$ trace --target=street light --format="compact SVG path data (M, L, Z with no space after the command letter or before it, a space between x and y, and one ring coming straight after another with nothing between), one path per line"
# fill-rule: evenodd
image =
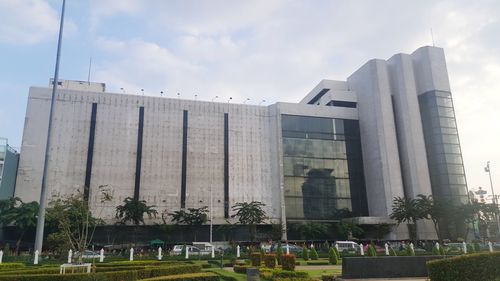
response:
M260 105L265 102L267 101L263 99L260 103L259 101L259 105Z
M160 96L163 96L164 92L162 91L160 91Z
M217 100L218 96L214 96L216 97L212 98L212 101L211 99L212 103L216 98Z
M246 104L247 101L250 101L250 98L248 98L242 103L245 104Z
M232 97L229 97L228 102L229 104L232 99Z
M487 161L487 164L485 168L484 168L486 173L487 172L489 175L490 185L492 193L493 198L492 201L494 205L495 203L496 209L496 214L495 214L497 221L498 232L500 235L500 217L498 213L498 200L497 200L495 195L493 186L492 181L491 171L490 166L490 161Z

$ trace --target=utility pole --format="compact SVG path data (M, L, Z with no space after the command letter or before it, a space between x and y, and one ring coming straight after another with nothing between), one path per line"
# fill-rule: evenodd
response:
M490 161L487 161L487 164L485 168L485 173L486 171L489 175L490 184L492 195L492 202L496 207L496 211L495 215L497 220L498 234L499 236L500 234L500 219L499 210L498 201L495 195L493 186L492 181L492 179L490 167Z
M35 241L35 248L41 255L42 251L44 231L46 201L47 178L48 168L48 164L50 144L51 139L52 123L55 100L55 95L57 90L59 77L59 65L61 48L63 29L64 18L65 4L66 0L63 0L62 7L60 23L58 42L54 77L50 105L48 124L46 145L42 179L41 188L40 200L40 204L37 222L36 234Z

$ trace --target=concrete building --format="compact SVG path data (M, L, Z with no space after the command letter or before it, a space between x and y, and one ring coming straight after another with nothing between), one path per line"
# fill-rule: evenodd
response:
M14 196L15 187L16 183L19 158L19 153L15 149L8 145L8 140L4 138L0 138L0 200L8 199Z
M212 193L214 224L224 224L226 220L233 221L231 206L238 202L260 201L266 204L265 210L271 223L281 223L284 227L303 222L336 222L347 219L363 224L395 223L389 219L393 197L413 197L419 194L445 196L461 202L467 201L467 189L443 49L433 47L423 47L410 54L398 54L386 61L377 59L369 61L344 81L322 80L300 103L278 103L267 106L224 103L107 93L104 84L61 81L54 110L52 143L50 149L47 197L60 196L81 191L96 213L110 223L114 222L115 208L127 197L139 198L157 206L158 212L209 206ZM29 95L16 192L24 201L39 200L51 87L31 87ZM419 239L434 239L436 235L430 224L423 222L418 227ZM386 238L403 239L408 237L407 228L399 226ZM110 190L114 200L103 204L98 200L100 188Z

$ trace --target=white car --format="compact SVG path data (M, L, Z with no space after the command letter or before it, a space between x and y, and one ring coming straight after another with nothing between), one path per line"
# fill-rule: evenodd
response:
M345 250L350 251L355 251L359 250L359 244L355 243L357 242L349 241L337 241L336 240L335 245L338 245L338 251L341 252Z
M186 245L189 252L189 255L198 255L202 254L200 249L194 246L190 245ZM184 245L175 245L173 249L169 252L173 255L181 255L184 247Z
M99 258L100 256L100 254L99 253L88 250L85 250L83 253L82 258L84 259L88 259ZM77 259L80 255L80 253L79 252L75 252L73 256L73 258Z

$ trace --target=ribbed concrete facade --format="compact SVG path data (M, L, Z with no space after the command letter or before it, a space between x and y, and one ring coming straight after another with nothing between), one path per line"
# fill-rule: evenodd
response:
M172 212L181 208L195 208L210 205L210 190L212 190L214 223L221 224L232 215L231 206L238 202L260 201L266 204L266 212L272 222L282 222L285 227L286 217L285 178L292 180L298 176L284 173L284 160L298 157L284 155L282 117L286 115L329 119L336 124L329 135L306 132L296 142L336 143L344 140L342 133L334 131L343 126L340 120L355 120L353 131L359 130L360 146L361 179L355 180L349 154L343 159L350 163L344 182L332 176L328 179L334 188L341 188L336 183L351 184L350 194L354 194L367 202L367 213L359 212L359 221L389 222L393 198L406 196L414 199L419 194L430 195L441 189L464 188L450 185L445 188L440 185L432 167L437 161L429 148L434 137L427 132L434 130L421 113L425 105L420 96L436 92L437 100L450 91L443 50L435 47L423 47L411 54L398 54L387 60L374 59L369 61L344 81L322 80L299 104L281 103L265 106L222 103L107 93L103 84L78 88L78 83L64 83L64 87L58 91L54 115L54 125L49 160L48 197L71 194L79 190L85 193L85 182L89 183L88 197L93 209L110 223L114 221L115 209L126 197L137 197L157 206L158 211ZM50 94L50 88L32 87L29 96L16 191L16 195L26 201L39 200ZM433 228L425 221L418 226L420 240L436 238ZM100 186L111 190L114 200L102 206L98 199ZM387 238L402 239L409 237L405 226L399 226ZM287 131L287 138L293 140L295 132ZM301 155L308 161L324 161L316 156L313 160ZM353 187L363 187L362 197ZM441 126L441 131L454 133L449 128ZM300 169L313 169L301 163ZM454 115L443 121L454 122ZM438 148L447 150L447 143Z

